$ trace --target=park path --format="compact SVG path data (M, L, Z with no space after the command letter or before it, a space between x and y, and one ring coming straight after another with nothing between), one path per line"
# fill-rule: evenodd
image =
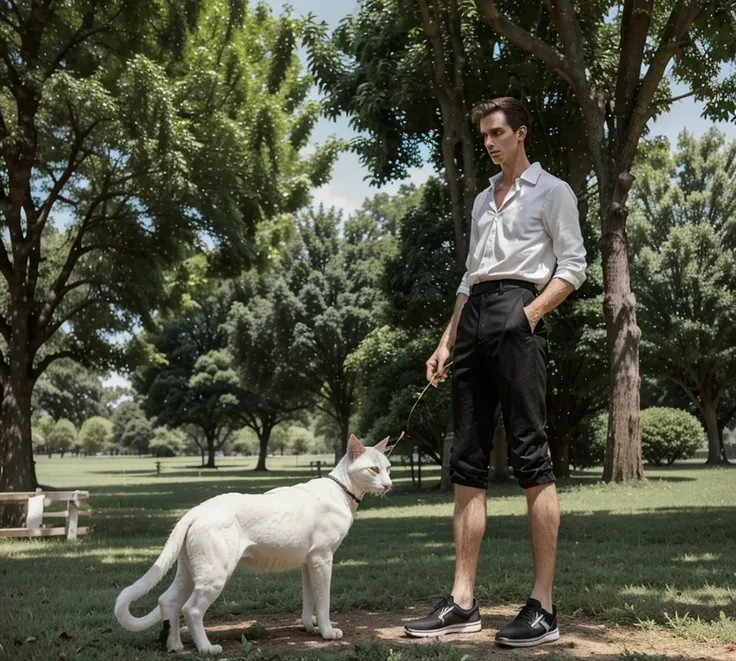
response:
M405 637L402 626L404 621L422 616L433 605L428 603L400 611L351 610L333 613L334 624L342 630L344 637L339 641L327 642L304 631L295 616L287 614L260 614L256 617L233 616L231 621L210 624L207 628L211 641L223 645L225 652L236 653L241 647L241 636L249 627L253 627L254 642L265 654L288 651L350 648L357 643L380 641L395 643L397 650L406 645L431 645L438 641L451 644L467 652L473 661L511 661L515 659L543 659L553 653L561 656L602 661L621 661L623 652L651 655L659 661L736 661L736 646L710 645L689 641L663 630L647 631L632 627L607 626L589 619L582 620L564 615L560 617L561 641L528 650L510 650L498 647L493 641L494 632L516 614L518 607L505 605L481 608L483 630L476 634L450 635L437 639L417 639Z

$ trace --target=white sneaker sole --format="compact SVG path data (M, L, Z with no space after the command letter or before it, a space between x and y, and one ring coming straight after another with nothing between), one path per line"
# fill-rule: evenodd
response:
M473 622L450 625L443 628L429 631L415 630L409 628L405 626L404 629L407 634L411 636L423 638L428 637L436 637L448 634L459 633L473 633L481 631L482 626L480 620Z
M531 647L545 643L559 640L560 636L558 627L536 638L530 639L517 640L505 638L496 638L496 642L500 645L510 647Z

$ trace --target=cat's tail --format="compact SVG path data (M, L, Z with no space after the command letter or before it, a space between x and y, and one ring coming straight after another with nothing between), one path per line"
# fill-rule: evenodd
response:
M136 617L131 614L129 608L131 603L149 592L164 576L176 561L183 545L189 528L194 517L193 510L180 519L172 531L160 555L146 574L133 584L123 590L119 595L116 601L114 611L117 619L121 626L130 631L141 631L151 627L161 619L160 607L156 606L153 610L143 617Z

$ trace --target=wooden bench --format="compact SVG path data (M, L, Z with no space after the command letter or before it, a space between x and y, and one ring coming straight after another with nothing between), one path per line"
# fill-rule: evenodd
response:
M38 489L34 492L6 492L0 493L0 503L27 503L26 528L0 528L0 537L34 537L65 536L67 540L75 540L78 535L90 533L92 527L78 527L79 516L88 516L92 513L90 509L80 509L80 505L89 500L89 491L56 491L46 492ZM61 527L42 527L43 518L65 519L65 525ZM66 511L45 511L45 507L52 502L67 502Z

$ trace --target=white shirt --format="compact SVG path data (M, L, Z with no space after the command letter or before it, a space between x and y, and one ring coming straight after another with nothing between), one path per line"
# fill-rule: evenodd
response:
M484 280L517 279L532 282L541 290L552 277L562 278L578 289L585 280L586 254L580 228L576 196L568 184L543 170L539 163L534 163L521 174L507 194L500 208L496 208L494 193L495 187L502 177L501 172L490 179L490 186L476 197L473 208L470 241L465 273L456 293L469 295L471 286Z

